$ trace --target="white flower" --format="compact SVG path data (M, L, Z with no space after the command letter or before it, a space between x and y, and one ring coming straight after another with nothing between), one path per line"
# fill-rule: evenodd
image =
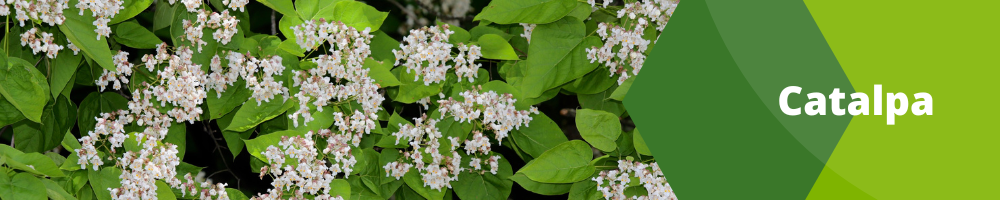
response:
M395 56L395 66L401 65L406 67L407 73L415 73L414 81L418 81L422 78L425 85L429 85L433 83L438 83L444 80L448 70L454 68L457 75L461 78L468 78L471 83L477 76L477 71L481 64L474 64L475 60L479 59L482 55L479 46L459 44L458 47L460 51L457 57L451 54L452 48L456 46L448 43L449 36L455 32L449 30L449 25L445 24L441 26L434 26L411 30L409 35L404 37L399 50L391 50ZM448 64L448 62L454 63L454 66ZM468 50L468 54L464 53Z
M640 162L635 162L627 160L619 160L618 169L601 171L598 176L591 179L597 183L597 190L607 199L657 199L676 200L677 198L669 184L663 176L663 173L655 162L648 165ZM637 178L642 186L647 190L646 194L627 196L623 193L632 181L632 178Z
M37 55L40 52L45 52L46 56L51 59L55 59L57 56L59 51L63 49L64 47L55 43L54 42L53 33L41 32L36 28L31 28L25 32L20 35L21 46L28 46L32 49L32 53Z
M465 101L458 101L451 98L444 100L438 100L439 106L438 110L443 118L449 113L453 116L455 121L461 122L465 122L480 118L487 129L492 130L495 134L498 142L502 142L502 139L507 137L509 131L515 130L522 126L527 126L532 119L529 114L539 114L536 109L532 108L528 110L517 110L514 105L516 101L511 94L498 94L493 91L488 91L480 94L481 86L478 88L473 88L473 90L466 91L459 93Z
M534 24L520 23L524 30L522 34L519 35L527 40L526 41L530 44L531 40L531 36L533 29L538 25ZM592 5L594 0L589 0L591 3Z
M36 0L32 1L24 0L7 0L0 3L0 16L6 16L10 15L10 9L6 4L13 4L16 15L14 18L18 20L21 27L25 26L25 21L30 20L36 20L51 26L61 25L66 19L62 10L69 8L68 4L68 0Z
M124 7L124 0L90 0L86 1L80 1L74 6L79 9L79 15L84 15L84 10L90 10L96 19L93 23L96 27L95 32L98 34L96 39L100 40L102 36L105 37L109 37L111 31L108 25L111 19L115 17Z
M646 28L654 24L657 31L663 31L678 2L671 0L641 0L636 2L626 3L623 8L617 11L617 18L627 17L636 22L624 26L606 23L598 23L597 34L604 42L604 46L586 49L588 59L592 62L598 62L608 66L612 76L619 75L619 85L632 76L638 75L646 59L646 52L650 44L657 42L643 38ZM632 75L628 75L628 68L631 68Z

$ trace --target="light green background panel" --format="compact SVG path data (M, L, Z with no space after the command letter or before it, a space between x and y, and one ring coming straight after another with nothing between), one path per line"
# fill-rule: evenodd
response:
M1000 1L959 2L951 1L837 1L805 0L807 6L850 81L857 91L867 93L873 101L873 84L883 84L883 102L873 102L883 104L885 92L906 92L911 104L914 100L913 93L928 92L934 97L934 116L914 116L909 111L903 116L896 117L895 125L886 125L886 116L860 115L853 118L810 194L809 199L998 199L996 192L1000 186L1000 129L998 91L1000 80L1000 18L997 14Z

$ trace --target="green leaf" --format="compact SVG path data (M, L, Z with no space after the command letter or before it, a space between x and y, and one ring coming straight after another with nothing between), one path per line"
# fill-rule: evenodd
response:
M627 79L616 89L614 91L610 96L609 98L619 101L623 101L635 79L635 76L634 76Z
M464 171L459 174L459 179L451 184L460 199L507 200L513 186L513 182L510 178L513 172L508 160L502 156L498 161L498 171L495 175L486 170L486 172L481 174L477 172ZM472 155L463 157L462 163L470 163ZM499 155L500 154L492 153L491 154Z
M387 34L383 31L376 31L372 33L373 37L369 45L372 52L370 56L377 60L390 61L395 61L395 56L392 52L393 49L399 49L400 43L396 40Z
M314 15L321 9L330 6L334 5L341 0L298 0L294 2L296 13L303 19L313 19Z
M626 112L626 110L622 102L611 99L610 96L612 95L613 91L617 90L618 86L613 84L612 86L605 91L593 94L579 94L577 99L580 104L581 108L600 110L606 111L611 113L617 116L620 116Z
M557 124L543 113L544 114L532 115L532 119L527 127L522 127L518 130L511 131L511 138L517 143L519 148L526 153L534 157L537 157L541 155L546 151L562 143L568 141L568 139Z
M512 35L507 33L502 30L489 26L484 26L480 25L482 26L477 26L470 29L471 38L469 39L472 41L478 41L480 37L486 34L494 34L499 36L504 39L504 41L510 40L512 36Z
M42 113L44 108L50 98L49 86L44 75L29 62L19 58L10 57L6 66L0 66L0 94L10 103L19 110L28 119L35 122L41 122Z
M95 62L101 67L110 71L116 71L116 68L112 61L112 54L107 42L103 36L98 36L95 31L96 27L93 23L96 20L90 10L85 10L84 14L80 15L72 13L65 15L66 19L63 24L59 25L60 30L75 46L79 47L84 54ZM70 0L69 5L76 5L78 0Z
M388 12L381 12L369 5L362 2L354 1L341 1L336 3L335 11L331 12L326 12L326 8L321 10L313 17L315 19L322 18L334 21L340 21L346 25L357 29L360 31L366 28L371 28L371 31L379 30L384 20L388 16Z
M587 3L580 1L578 1L576 7L571 11L567 14L567 16L571 16L578 20L584 20L591 16L591 14L593 10L591 6Z
M78 200L70 194L65 191L60 185L53 181L49 179L41 179L42 184L43 183L49 198L53 200Z
M298 57L303 57L306 55L304 54L306 50L302 49L297 43L295 38L290 38L284 41L283 41L279 44L279 48L289 53Z
M55 98L65 89L73 87L71 80L72 79L81 63L82 55L74 55L68 51L67 53L59 55L56 59L52 60L52 64L49 66L53 69L49 80L51 96Z
M8 167L24 171L35 174L53 177L64 177L65 175L58 168L52 159L40 153L35 152L31 153L24 153L17 150L6 145L0 145L0 150L2 150L5 163Z
M164 143L168 143L172 144L177 145L177 158L183 159L186 152L186 123L178 123L174 122L168 130L168 133L162 141Z
M100 116L101 113L108 113L123 109L127 109L128 100L119 94L110 92L106 93L91 92L93 93L88 94L80 104L79 111L77 114L77 123L81 133L86 133L95 130L95 126L96 122L95 118Z
M128 21L117 25L114 34L115 41L129 47L140 49L153 49L163 42L158 37L141 25L140 25L134 21Z
M47 105L43 113L41 124L28 121L23 121L14 125L14 137L19 139L14 141L18 150L26 152L42 152L50 150L60 145L66 133L71 130L76 121L77 109L75 105L65 96L60 96L57 100Z
M376 81L380 88L395 86L399 86L401 83L390 70L393 66L392 65L392 61L378 61L368 58L364 62L364 69L370 69L367 75Z
M264 135L259 136L253 139L248 140L244 140L247 150L252 156L257 158L266 162L267 158L261 154L270 146L280 147L279 144L283 136L292 137L305 135L306 132L294 130L289 130L287 131L281 131Z
M156 31L167 27L171 25L173 21L174 17L175 9L182 6L171 5L165 0L158 0L153 16L153 28L152 30Z
M157 187L156 191L155 189L157 199L162 200L175 200L177 199L175 195L172 191L169 185L168 185L164 182L161 180L157 180L155 183Z
M439 21L436 21L436 25L440 27L446 24L449 26L449 30L454 32L449 37L447 42L456 45L468 42L471 36L469 32L459 26L454 25Z
M576 113L576 125L582 137L588 142L596 148L606 152L614 151L616 148L616 140L622 131L619 119L616 115L605 111L586 109L578 109Z
M570 183L584 180L591 176L595 171L595 167L590 164L591 159L593 156L593 152L588 144L579 140L572 140L563 143L547 151L520 169L517 173L522 173L532 180L544 183Z
M602 45L600 39L595 36L585 36L585 25L572 17L568 17L562 20L547 24L538 25L533 32L532 42L529 46L526 71L522 71L524 77L519 88L526 97L532 98L541 96L543 92L556 87L583 76L595 69L599 64L588 61L585 50L595 46Z
M616 84L617 78L610 75L610 71L604 68L598 68L582 77L571 82L563 86L562 89L571 92L578 94L593 94L603 92L609 88Z
M61 143L65 150L73 150L77 149L82 148L82 146L77 139L78 138L75 138L73 134L64 134L64 137Z
M26 119L24 116L17 108L4 98L0 97L0 127L15 123L20 121Z
M432 189L424 185L424 183L418 171L414 169L408 171L403 177L404 181L408 187L421 196L429 200L441 200L443 199L448 188L436 189Z
M389 117L388 125L385 136L381 138L379 142L374 145L385 148L402 148L409 147L409 144L404 140L400 140L397 145L397 137L391 135L391 133L398 132L399 128L403 125L413 125L412 123L405 119L401 117L395 112Z
M46 198L45 184L36 177L26 173L18 173L9 178L7 174L0 175L0 199L32 200L45 200Z
M225 130L240 132L248 130L257 126L258 124L276 117L280 115L293 106L297 105L293 100L281 102L284 100L280 97L276 97L268 102L261 101L259 105L253 100L247 101L236 113L232 122Z
M425 85L421 76L420 79L415 79L415 71L406 72L405 67L400 67L392 70L392 73L396 75L399 81L402 83L399 87L399 91L393 100L399 102L407 104L411 104L425 97L439 94L442 90L442 83L436 83Z
M475 16L474 20L487 20L499 24L525 23L538 24L544 24L552 22L564 17L571 11L577 7L577 2L573 0L509 0L505 1L491 1L489 5L484 8L482 12Z
M510 179L518 183L522 187L527 190L538 194L545 195L559 195L568 193L570 189L573 184L569 183L542 183L534 181L526 177L525 175L518 173L510 177ZM585 182L590 180L584 180Z
M343 179L334 179L330 184L331 189L330 194L331 197L336 197L340 196L343 199L351 199L351 187L347 180Z
M257 1L274 10L280 13L284 16L289 16L298 17L298 15L295 10L293 6L293 4L291 0L257 0Z
M224 190L226 190L228 197L231 200L249 200L249 198L239 190L231 188L227 188Z
M519 60L518 55L514 51L510 44L503 38L501 36L494 34L485 34L478 38L478 44L483 49L481 50L484 58L502 60Z
M250 98L252 94L251 90L245 86L246 84L244 79L239 79L234 82L232 87L228 87L225 92L221 93L221 97L216 89L210 89L208 92L207 103L210 119L218 119L232 112L236 108L240 106Z
M640 133L638 128L634 129L633 130L633 143L635 147L635 149L639 154L646 155L652 155L650 150L647 145L647 144L642 137Z
M97 171L89 171L88 176L94 193L98 198L100 200L111 200L111 195L108 189L111 188L117 188L121 187L121 185L119 177L121 173L120 169L113 167L105 167Z
M152 4L152 0L124 0L123 5L124 9L120 10L118 14L116 14L114 18L112 18L108 25L116 24L132 18L145 10ZM116 35L120 32L115 32Z
M569 199L588 200L594 200L603 199L602 193L597 190L597 183L593 181L585 180L587 181L582 181L573 183L569 193Z

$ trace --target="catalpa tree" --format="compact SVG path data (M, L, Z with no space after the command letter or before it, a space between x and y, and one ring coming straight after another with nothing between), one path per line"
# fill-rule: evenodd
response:
M677 199L621 102L679 2L672 0L510 0L483 2L463 0L397 0L365 2L346 0L9 0L0 2L0 15L6 18L0 69L0 170L0 198L5 199L481 199L529 198L556 194L571 199Z

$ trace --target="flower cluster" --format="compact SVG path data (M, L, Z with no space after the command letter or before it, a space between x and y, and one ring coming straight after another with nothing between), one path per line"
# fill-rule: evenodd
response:
M614 199L618 200L631 199L643 200L648 199L655 199L676 200L677 198L656 162L648 164L626 160L619 160L618 169L613 170L601 171L598 177L591 178L597 183L597 190L601 192L605 199ZM625 191L631 182L632 178L638 178L643 187L649 192L644 196L634 195L630 197L625 195Z
M328 130L324 130L318 135L340 143L330 142L322 155L326 155L328 151L334 151L336 163L328 167L325 159L316 159L320 155L315 146L313 131L308 132L304 136L282 137L278 147L270 146L261 154L266 157L266 162L270 164L262 168L260 174L261 179L264 175L270 175L274 178L271 184L274 188L268 190L268 194L260 194L253 199L280 199L287 191L297 199L304 199L305 194L314 195L318 199L342 199L338 196L330 197L330 184L338 174L343 172L346 177L351 173L350 169L357 162L350 154L350 147L343 142L333 138L339 134L333 134ZM341 144L345 147L332 147L337 149L331 150L331 146L337 146ZM286 159L290 159L294 161L286 163ZM349 159L344 157L349 155ZM338 149L344 148L344 151Z
M591 63L596 62L602 63L610 68L611 76L619 75L618 84L622 83L631 76L626 72L630 66L632 76L638 75L646 58L645 52L650 44L656 42L642 38L646 28L655 23L657 31L662 31L677 5L678 1L668 0L643 0L631 3L626 3L624 7L617 12L617 17L625 19L628 23L623 26L609 23L599 23L597 32L604 42L603 47L592 47L586 50L587 56ZM603 2L605 7L611 0Z
M249 2L249 0L222 0L222 2L225 6L226 5L231 9L235 11L235 10L239 10L241 12L245 12L245 8L246 6Z
M114 90L120 90L123 84L129 84L129 79L128 77L132 75L132 67L135 66L127 61L129 53L124 51L120 51L113 57L113 61L116 67L116 71L110 71L104 68L102 75L95 81L97 86L99 87L101 91L105 90L107 85L113 83L112 85Z
M69 8L68 4L68 0L37 0L33 1L23 0L5 0L0 2L0 16L7 16L11 13L7 4L13 4L16 15L15 17L19 22L19 26L24 27L27 20L37 20L52 26L61 25L66 19L63 13L63 10Z
M464 100L460 101L450 98L437 101L440 105L438 109L443 119L447 113L451 113L455 120L461 122L469 122L476 119L482 119L482 123L486 126L486 129L491 130L496 134L496 139L499 143L504 138L508 136L509 131L517 129L522 126L527 126L532 119L529 114L539 114L537 107L532 107L528 110L517 110L514 105L517 100L509 93L499 94L493 91L487 91L480 94L481 87L459 93Z
M196 64L191 60L194 53L188 46L179 46L172 55L167 52L165 44L161 44L157 50L157 55L144 55L143 60L150 71L157 65L163 63L168 63L162 70L156 72L158 82L153 84L143 83L142 85L148 88L150 93L157 99L161 106L166 106L167 103L174 107L166 113L178 122L188 121L190 124L199 119L203 111L200 105L203 103L207 93L204 88L208 77L201 69L201 64Z
M191 12L197 13L197 19L193 21L186 19L182 19L182 25L185 33L183 39L192 43L192 45L196 46L199 53L203 50L203 46L208 44L202 38L204 28L216 29L212 35L214 40L222 44L227 44L231 41L233 36L237 33L239 20L234 16L229 15L228 10L224 10L220 13L216 12L211 12L207 10L196 10ZM186 0L184 0L186 6L188 5Z
M467 155L479 154L484 155L488 155L491 149L491 145L488 138L483 135L481 131L473 131L473 139L465 141L465 149ZM487 163L490 167L490 173L495 175L498 172L499 166L498 162L501 156L493 155L495 156L491 156L487 159ZM470 161L469 166L472 167L471 171L479 170L483 169L482 165L482 159L473 157ZM482 171L479 173L483 173Z
M237 76L242 77L246 82L245 87L250 89L252 93L251 97L257 101L258 106L265 102L269 102L277 96L282 95L284 101L288 99L288 88L284 86L284 82L276 80L274 76L280 76L285 69L282 63L282 57L278 56L273 56L259 59L255 57L236 52L229 51L227 55L228 65L228 70L222 70L221 61L217 56L213 57L209 67L214 71L208 76L213 80L205 80L207 86L216 90L220 94L225 91L226 85L231 85L237 80Z
M93 23L96 27L95 31L97 34L97 40L100 40L102 36L105 37L109 37L110 33L112 32L108 25L111 19L115 17L120 11L124 9L124 0L91 0L87 1L80 1L74 6L79 9L79 15L84 15L84 10L90 10L96 19Z
M481 64L474 64L474 61L482 56L480 46L459 44L459 52L457 56L452 56L452 49L455 45L448 43L449 36L455 32L449 30L449 25L445 24L441 26L434 26L411 30L409 35L403 38L403 44L400 44L400 50L393 49L392 51L395 56L395 66L404 65L408 74L413 70L416 74L414 81L416 81L423 77L425 86L434 83L438 83L445 80L447 71L452 68L456 69L456 74L463 78L467 78L471 82L477 77L476 73ZM454 63L454 67L448 65L449 60ZM403 60L402 64L399 60Z
M450 183L457 180L460 172L464 170L461 166L461 156L456 150L460 147L459 138L451 137L446 138L450 141L450 148L442 148L441 139L443 136L435 125L438 121L434 119L429 119L425 113L422 117L414 118L415 121L414 125L406 124L396 124L400 127L398 132L391 133L396 137L396 144L399 144L400 140L412 147L412 151L403 151L403 158L405 163L397 162L389 163L382 168L387 170L386 177L393 176L397 179L408 171L410 167L416 167L422 178L424 185L433 189L441 190L452 187ZM425 162L424 155L430 155L430 163ZM442 150L446 150L451 153L443 153Z
M80 149L75 149L79 158L77 162L81 167L81 169L86 169L89 165L96 171L104 163L95 145L102 137L106 137L106 139L110 145L110 150L114 153L116 148L121 147L128 137L124 131L124 125L131 123L131 118L128 111L119 111L110 113L102 113L99 117L95 117L96 122L94 130L88 131L87 135L82 136L79 140L82 146Z
M349 100L353 100L361 106L361 110L354 110L352 114L348 113L334 112L335 124L341 132L357 134L358 139L362 133L367 134L376 127L377 112L381 109L380 105L384 98L378 91L379 86L373 79L368 76L369 69L363 69L363 63L371 54L370 44L372 37L370 27L360 31L341 22L326 22L322 20L315 21L311 20L300 25L292 27L299 45L305 49L316 49L319 43L327 42L330 46L329 54L320 55L312 60L318 66L305 71L293 71L293 86L298 86L301 90L294 95L299 101L299 109L288 116L293 122L294 126L298 126L298 118L301 116L306 124L312 121L311 106L320 111L332 101L340 102Z
M45 52L48 58L53 59L57 56L59 51L63 49L64 47L55 43L54 42L53 33L41 32L36 28L32 28L20 35L21 37L21 46L29 46L32 50L32 54L37 54L40 52ZM38 35L42 35L39 39Z
M526 39L526 40L530 45L531 37L531 36L533 29L538 25L534 24L520 23L524 30L522 34L520 36ZM594 0L590 0L592 1Z

